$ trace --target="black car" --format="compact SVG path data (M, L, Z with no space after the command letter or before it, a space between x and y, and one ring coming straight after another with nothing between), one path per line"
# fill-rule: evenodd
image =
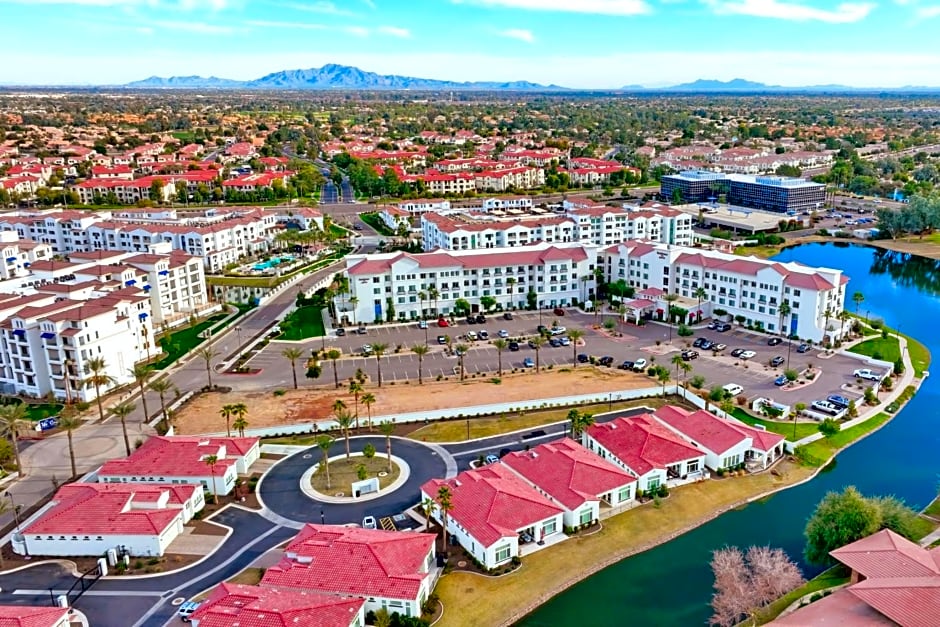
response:
M689 361L697 358L699 355L698 351L692 350L686 350L681 353L681 358L686 361Z
M702 337L698 338L693 342L692 346L696 348L704 348L703 344L710 343L708 342L710 341L705 338Z
M505 312L503 315L503 319L506 320L512 320L513 318L513 314L510 312Z
M577 361L580 363L587 363L589 360L589 356L586 354L582 353L577 355Z
M730 354L733 357L738 357L745 352L745 349L738 348L733 350L732 350Z
M613 364L614 358L611 356L604 356L600 358L599 363L600 365L609 367Z
M538 325L537 329L537 333L541 335L545 335L548 331L548 327L544 325Z
M486 322L486 318L484 314L481 313L476 316L476 322L480 324L482 324Z
M467 324L468 324L472 325L477 323L476 318L473 316L468 316L466 319Z
M634 362L632 361L627 360L622 363L618 366L619 369L626 370L633 370L634 366Z
M777 337L773 337L768 340L767 344L770 346L776 346L782 343L782 342L781 338Z
M509 343L508 347L510 351L518 351L520 350L520 346L518 342L517 341L513 341Z
M549 340L549 342L550 346L555 347L561 347L562 345L560 338L554 337Z
M810 346L808 344L802 343L798 346L797 351L799 353L805 353L809 351L810 350Z
M781 365L785 362L785 358L781 356L775 356L770 362L770 366L776 367Z
M338 337L342 337L346 335L346 332L344 328L340 327L335 330L335 335Z

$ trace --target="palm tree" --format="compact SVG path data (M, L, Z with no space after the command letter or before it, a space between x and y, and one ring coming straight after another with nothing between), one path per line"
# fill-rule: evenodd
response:
M341 399L336 399L332 406L332 410L334 413L348 409L347 408L347 404Z
M303 357L304 353L300 348L294 347L290 347L283 350L282 354L286 359L290 361L291 365L293 380L293 385L295 390L298 389L298 385L296 367L297 360Z
M493 341L493 346L497 349L498 357L498 376L502 377L502 354L504 350L508 347L508 341L502 338L498 338Z
M436 501L442 517L442 535L443 545L442 554L447 558L447 523L448 513L453 509L452 496L450 489L446 484L439 487Z
M700 286L693 291L693 296L697 298L698 302L698 311L701 311L701 304L703 300L707 297L707 293L704 287ZM697 312L697 318L699 317Z
M356 317L356 308L359 301L358 297L352 296L354 297L349 298L348 303L352 306L353 324L355 326L359 326Z
M335 441L335 438L329 435L323 434L325 435L319 435L316 439L316 445L321 450L323 467L326 473L326 485L327 489L331 489L331 483L329 471L329 451Z
M332 362L332 368L333 370L335 387L339 389L340 385L338 380L337 361L340 358L342 353L338 349L332 348L326 352L326 358Z
M455 347L455 351L458 357L460 374L460 381L464 380L465 371L464 368L464 358L470 346L463 344L459 344Z
M545 342L545 338L540 335L531 339L536 358L536 373L540 372L540 349L544 346Z
M218 461L218 457L215 455L209 455L204 460L210 471L211 482L210 493L212 494L213 504L217 503L217 497L214 475L214 468Z
M688 378L688 374L692 371L692 365L684 361L678 365L678 369L682 371L684 376L683 379L683 397L686 398L687 392L684 382Z
M238 420L245 420L247 415L248 410L246 404L242 403L236 403L231 406L232 410L232 415ZM228 437L231 437L230 433Z
M844 336L844 330L845 322L850 318L850 314L845 310L843 310L838 313L837 317L840 321L840 341Z
M227 404L222 406L222 407L219 411L220 416L225 420L226 426L227 436L231 437L230 421L235 412L234 411L234 404Z
M510 276L506 280L507 287L510 297L508 304L511 308L513 305L514 289L513 289L517 281L515 277Z
M572 345L573 355L573 367L577 367L577 354L578 352L577 347L578 341L584 337L584 331L577 329L572 329L568 331L568 336L570 340Z
M362 403L366 406L368 415L368 422L369 432L373 431L373 427L371 415L371 407L377 400L374 394L370 392L363 394L361 399ZM357 429L358 431L358 424Z
M150 416L146 401L146 385L148 380L153 373L153 370L145 364L141 363L136 365L128 371L133 377L139 388L140 396L144 414L144 423L149 422Z
M622 302L617 306L618 319L619 325L622 333L624 332L626 319L627 306Z
M430 527L431 515L435 507L435 501L429 497L426 497L421 501L420 506L426 518L426 523L425 532L429 531Z
M114 406L110 411L111 415L117 416L120 419L125 447L127 456L130 456L131 452L127 430L126 419L134 410L136 406L132 403L128 402L124 402Z
M353 424L353 417L347 410L343 409L335 412L336 421L343 434L345 442L346 455L347 461L350 457L350 453L349 430Z
M833 315L833 311L831 307L826 307L824 312L825 320L824 335L824 339L830 331L829 325L829 321L832 315ZM832 338L830 336L829 341L831 342Z
M349 386L349 393L354 395L354 410L356 427L355 425L357 433L359 430L359 416L358 411L359 397L363 390L363 386L357 380L351 380Z
M18 446L18 439L20 431L26 429L31 428L32 423L26 420L26 406L23 402L9 405L0 406L0 431L10 438L13 449L14 455L19 477L26 476L22 466Z
M432 286L432 287L428 289L428 297L434 301L434 314L439 316L438 305L439 292L437 288Z
M421 314L420 318L423 320L425 317L425 312L423 303L427 298L427 294L423 291L418 291L418 297L421 307Z
M683 359L681 354L677 354L672 357L670 361L676 368L676 379L678 382L679 376L679 371L682 364L687 363Z
M570 424L573 439L578 440L580 436L586 428L594 424L595 420L592 414L583 413L576 409L573 409L568 412L567 418Z
M197 355L202 358L205 362L208 384L208 389L212 390L211 360L218 356L219 354L212 346L205 346L197 351Z
M84 382L85 387L94 387L96 395L96 400L99 411L99 420L104 421L104 415L100 391L101 387L111 385L116 382L114 378L107 373L107 365L106 360L102 357L95 357L90 359L85 363L84 372L86 375Z
M63 413L59 420L58 427L66 432L68 443L72 477L77 476L76 462L74 449L72 432L82 425L82 421L77 417Z
M671 342L672 322L672 311L673 303L680 297L676 294L668 293L663 296L663 300L667 303L666 319L669 332L669 342Z
M853 293L852 299L856 308L856 315L858 315L859 308L862 303L866 299L861 291L857 291Z
M419 385L423 385L423 358L430 350L427 344L416 344L411 348L412 352L418 356L419 368L418 377L419 375Z
M665 388L666 384L670 379L670 374L668 370L663 367L659 372L657 376L657 380L662 384L662 394L665 398Z
M245 437L245 430L249 424L247 420L244 416L238 416L232 423L232 427L238 432L240 437Z
M785 334L787 336L792 335L791 331L786 323L787 318L789 317L792 311L791 305L790 305L788 300L783 300L780 305L778 311L780 318L780 330L781 334Z
M163 417L164 433L169 427L169 417L167 411L165 399L165 394L176 388L170 379L167 377L162 379L156 380L150 383L150 389L158 394L160 400L161 410Z
M385 436L386 442L386 450L388 465L388 472L392 473L392 451L391 436L394 431L395 426L393 422L387 420L380 423L380 432Z
M372 351L377 363L377 377L378 387L382 388L382 382L381 361L385 352L388 348L388 344L384 343L377 343L372 345Z

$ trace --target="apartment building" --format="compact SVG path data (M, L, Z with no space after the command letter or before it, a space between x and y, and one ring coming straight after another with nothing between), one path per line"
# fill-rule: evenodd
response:
M458 299L466 299L474 310L479 310L482 297L491 297L504 308L526 308L531 299L537 307L565 306L591 298L596 286L593 272L596 256L596 247L575 243L540 243L535 245L481 250L439 251L415 254L401 252L346 256L346 267L351 293L335 301L341 319L364 321L395 319L404 320L452 312Z
M706 202L725 193L729 204L778 213L790 213L819 209L825 202L825 185L802 179L776 176L759 176L743 174L728 174L698 170L692 170L662 177L660 196L669 201L677 196L685 203Z
M35 261L48 260L53 256L50 246L27 240L20 240L16 233L11 231L0 231L0 281L5 281L9 279L26 276L30 273L29 268Z
M784 263L753 257L742 257L717 251L694 249L646 242L626 241L600 250L598 264L603 269L608 281L623 280L635 288L661 294L667 293L676 294L708 317L717 308L726 310L731 318L743 315L745 323L776 333L783 333L818 342L826 337L837 339L844 329L835 316L844 309L846 288L849 278L839 269L806 266L793 262ZM645 301L636 306L646 308L647 316L668 306L660 297L655 297L661 302ZM788 317L781 316L780 307L785 300L791 309ZM697 298L699 287L703 290L702 299Z

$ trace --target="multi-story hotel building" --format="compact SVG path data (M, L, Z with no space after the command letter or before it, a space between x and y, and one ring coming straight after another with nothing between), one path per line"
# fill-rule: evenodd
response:
M776 176L758 176L742 174L729 174L697 170L662 176L660 195L670 201L678 192L682 202L689 203L705 202L716 198L721 194L725 194L729 204L779 213L787 213L819 209L825 202L825 185L802 179Z

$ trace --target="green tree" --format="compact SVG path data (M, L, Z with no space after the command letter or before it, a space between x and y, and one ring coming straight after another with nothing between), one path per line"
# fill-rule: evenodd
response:
M826 437L831 437L836 434L839 433L840 429L838 422L831 418L825 418L818 426L818 430Z
M594 424L595 422L593 415L574 409L570 409L567 415L567 418L569 422L573 439L578 440L585 429Z
M143 422L147 423L150 419L150 415L146 401L146 388L147 382L153 373L152 368L145 364L139 363L128 371L134 379L138 386L144 415Z
M304 355L303 350L297 347L289 347L282 350L282 355L290 362L293 379L293 386L295 390L298 389L297 373L296 368L296 362Z
M442 554L447 558L448 536L448 528L447 521L449 513L453 509L452 496L450 489L447 485L441 485L438 491L436 500L438 508L441 514L442 520Z
M373 429L372 419L371 412L371 407L377 400L374 394L370 392L368 392L362 395L361 401L365 406L367 410L368 420L368 426L370 433ZM358 425L357 428L358 431Z
M158 394L160 401L164 434L169 428L169 416L166 405L165 395L170 391L175 390L175 386L169 378L169 377L156 380L150 383L150 389Z
M460 298L455 301L453 309L455 315L460 316L464 316L469 314L471 310L471 305L466 299Z
M329 451L335 441L335 438L325 434L317 436L316 441L316 446L320 449L322 457L322 465L326 475L326 485L327 489L331 489L331 483L329 471Z
M211 390L213 386L212 379L211 361L220 354L211 346L206 346L201 348L197 351L197 355L204 360L208 384L207 389Z
M126 419L135 409L135 405L129 402L125 402L114 406L110 409L110 414L118 417L121 423L123 437L125 445L126 453L129 456L131 452L127 430Z
M326 358L331 360L334 377L334 383L336 388L339 388L340 386L338 378L337 361L341 357L342 353L338 349L332 348L326 352Z
M26 473L21 464L18 445L18 438L21 431L29 429L33 426L31 421L26 420L26 403L12 403L0 406L0 431L4 436L9 438L11 443L19 477L24 477Z
M810 563L826 565L832 562L829 552L868 536L881 528L882 516L879 506L862 496L854 486L849 486L841 493L829 492L817 506L806 527L804 533L806 539L805 556Z
M221 407L219 411L219 415L225 420L226 425L227 437L231 437L231 428L230 423L232 418L234 414L234 404L226 404Z
M363 391L363 387L362 384L355 380L349 382L349 393L354 396L354 408L355 426L357 433L359 430L359 417L358 408L360 397Z
M386 441L387 469L390 474L392 471L392 452L391 435L393 434L395 426L393 422L387 420L380 423L379 429L381 434L385 436Z
M86 362L84 368L84 372L86 376L84 382L85 387L93 387L95 391L100 420L104 421L104 412L101 397L101 388L112 385L117 381L107 373L108 366L104 357L93 357Z
M418 367L419 385L423 385L423 358L431 349L425 344L415 344L411 349L414 354L418 356Z
M245 437L245 431L249 424L245 416L238 416L232 423L232 428L238 432L240 437Z
M484 296L480 298L480 303L484 310L488 312L495 306L497 302L495 298L491 296Z
M376 448L370 442L363 447L363 456L368 460L374 459L376 452Z
M570 329L567 333L571 343L573 354L573 367L577 367L578 362L577 358L578 350L578 341L584 337L584 331L580 329Z
M212 496L213 504L217 503L218 497L215 481L214 469L219 460L217 455L209 455L204 459L204 463L209 467L211 480L210 485L210 492Z
M861 304L864 302L865 298L861 291L857 291L853 293L852 299L855 305L856 311L856 315L857 315Z
M344 438L346 457L347 461L350 457L350 450L349 431L353 424L354 420L352 415L346 409L342 409L335 412L335 418L338 426L341 431Z
M373 356L376 358L377 372L377 379L378 387L382 388L382 377L381 362L385 352L388 348L388 344L384 343L376 343L372 345Z
M493 341L493 345L496 349L498 358L498 376L502 377L502 357L503 351L507 348L509 343L506 339L502 338L498 338Z
M670 379L670 374L668 369L664 368L659 368L657 374L657 378L658 382L662 384L662 394L665 398L665 388Z
M541 348L546 344L546 340L544 336L539 335L531 339L530 341L535 352L536 360L535 358L536 373L540 373L540 352Z
M464 381L465 375L464 363L464 359L468 350L469 350L469 346L465 344L458 344L454 350L457 355L459 364L459 371L460 381Z
M435 507L435 501L429 497L424 497L420 504L423 513L426 519L426 523L425 532L428 532L430 529L431 515Z

